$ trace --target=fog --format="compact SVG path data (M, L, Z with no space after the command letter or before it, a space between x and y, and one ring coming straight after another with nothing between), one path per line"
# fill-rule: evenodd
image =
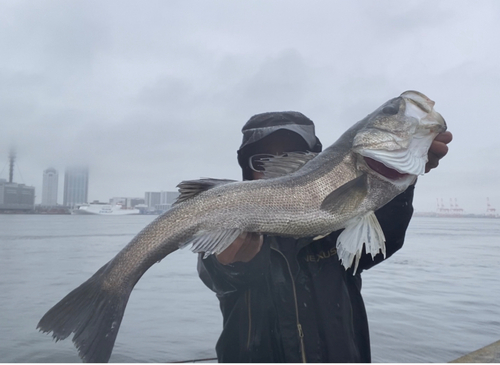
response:
M409 89L418 90L437 102L434 108L443 115L454 138L448 155L436 170L419 178L414 203L417 211L434 211L437 199L456 199L468 214L485 212L487 196L494 206L500 207L498 149L499 126L496 100L500 94L500 3L493 1L288 1L280 0L242 1L3 1L0 6L0 178L8 178L8 154L12 145L18 150L14 181L35 186L38 204L41 196L43 170L51 166L59 170L59 200L61 204L64 168L76 164L89 164L89 200L107 201L114 196L143 197L145 191L172 191L180 180L208 177L241 179L235 153L241 141L241 127L254 114L269 111L293 110L302 112L315 122L317 133L324 146L333 143L342 132L386 101Z

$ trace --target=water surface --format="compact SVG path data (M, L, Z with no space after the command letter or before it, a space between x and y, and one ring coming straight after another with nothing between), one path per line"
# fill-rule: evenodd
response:
M500 219L432 218L417 217L412 220L404 247L390 259L363 274L363 292L369 318L374 362L447 362L500 339ZM110 259L155 217L144 216L103 217L99 216L0 215L0 358L2 362L80 362L70 339L56 343L49 336L34 329L42 315L66 294L84 281ZM186 249L171 255L150 269L137 284L129 301L110 362L167 362L216 356L214 347L221 329L222 321L215 295L202 284L196 274L196 256Z

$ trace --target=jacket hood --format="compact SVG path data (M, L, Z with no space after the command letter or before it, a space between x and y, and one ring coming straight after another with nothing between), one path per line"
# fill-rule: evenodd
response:
M284 112L271 112L258 114L251 117L242 129L243 137L241 146L237 152L238 156L238 161L243 170L243 178L248 180L249 176L247 160L249 147L250 146L271 134L279 130L288 130L301 136L307 144L310 152L321 152L322 148L322 144L315 134L315 129L314 122L301 113L292 111L286 111Z

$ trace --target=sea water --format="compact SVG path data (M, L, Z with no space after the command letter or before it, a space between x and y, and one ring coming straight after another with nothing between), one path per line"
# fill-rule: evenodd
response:
M436 218L414 217L408 230L404 247L387 261L363 273L363 294L369 318L373 362L447 362L500 339L500 219ZM37 332L36 325L45 312L70 291L82 283L126 245L154 216L126 216L114 217L58 215L0 215L0 362L81 362L70 339L55 343L49 335ZM196 270L196 255L186 249L169 256L146 272L131 295L110 362L169 362L215 357L214 347L222 327L222 320L215 295L200 282Z

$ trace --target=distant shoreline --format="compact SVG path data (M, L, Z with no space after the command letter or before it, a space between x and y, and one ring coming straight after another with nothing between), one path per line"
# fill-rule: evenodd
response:
M496 215L478 214L446 214L431 212L414 212L412 217L420 217L443 218L478 218L499 219L500 216ZM69 211L39 212L41 211L0 211L0 215L72 215ZM152 215L144 213L142 214L135 214L138 215Z
M481 218L496 219L500 218L500 216L496 215L478 214L450 214L431 212L414 212L413 215L415 217L425 217L446 218Z

